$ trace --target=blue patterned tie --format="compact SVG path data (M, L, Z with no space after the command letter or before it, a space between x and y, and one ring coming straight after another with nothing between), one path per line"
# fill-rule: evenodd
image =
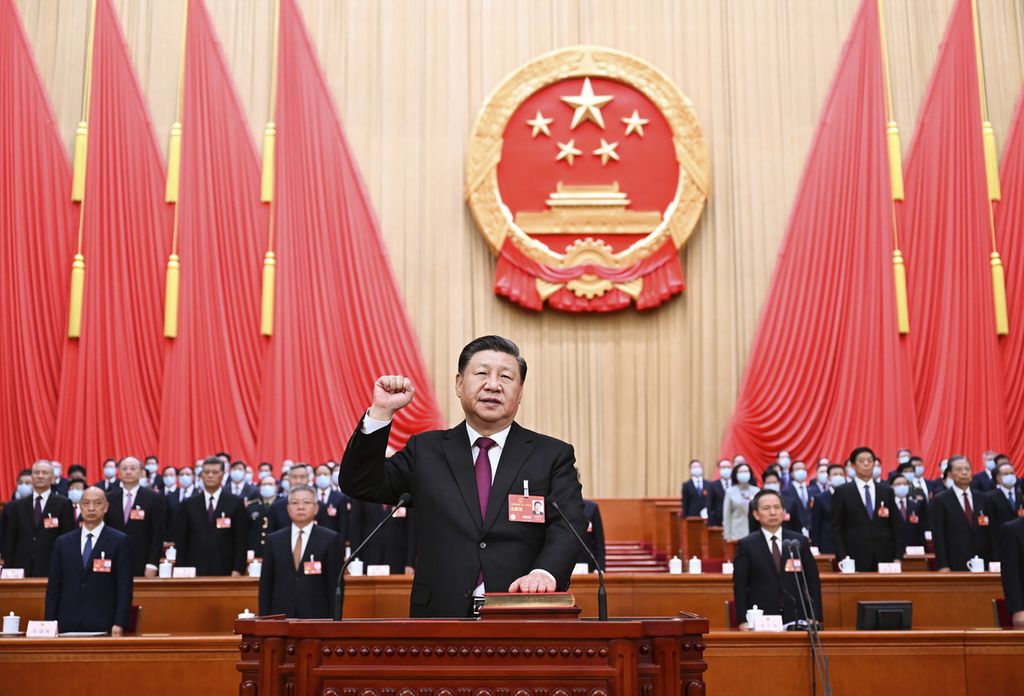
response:
M88 569L88 565L91 555L93 548L92 538L94 534L90 533L87 536L87 540L83 550L82 556L83 566L86 569Z
M874 515L873 503L869 484L864 484L865 498L865 505L869 519L873 519Z

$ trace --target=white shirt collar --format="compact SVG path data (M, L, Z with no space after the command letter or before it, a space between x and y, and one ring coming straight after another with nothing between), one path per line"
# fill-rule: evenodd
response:
M41 496L42 500L41 504L44 508L47 503L50 495L53 489L47 489L41 493L37 492L34 488L31 495L33 501L33 505L36 498Z
M315 521L316 520L312 521L304 527L300 527L293 522L291 526L293 539L297 534L301 530L307 538L311 529L315 525Z
M138 484L133 488L129 489L122 484L123 492L124 496L132 495L133 501L137 496L138 491L141 486Z
M771 547L771 538L774 536L781 552L781 542L783 538L782 528L780 527L774 534L770 532L765 528L761 527L760 529L770 550Z
M223 486L211 493L204 487L202 490L205 499L207 499L211 496L213 497L215 506L219 501L220 494L223 490Z
M99 524L91 531L87 530L84 524L81 528L81 536L82 544L86 543L86 538L88 534L93 534L94 546L100 535L104 527L105 523L101 520Z
M495 446L499 449L503 449L511 428L511 424L504 429L489 436L496 444ZM467 421L466 426L470 442L471 448L474 447L478 438L482 437L479 433L472 428Z

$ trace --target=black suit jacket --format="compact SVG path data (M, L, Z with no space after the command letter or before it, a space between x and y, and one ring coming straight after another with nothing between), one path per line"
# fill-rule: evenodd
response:
M840 560L849 555L855 562L857 571L875 571L879 562L891 562L903 556L903 549L898 545L897 518L898 512L893 491L886 483L875 483L874 517L870 519L861 496L862 483L858 478L834 490L832 500L832 534L836 557ZM884 507L887 513L879 513Z
M567 590L578 544L550 504L556 500L581 536L586 529L580 485L572 445L513 424L499 460L485 515L481 515L471 448L465 422L448 431L433 431L412 436L405 448L386 460L385 455L390 426L364 435L361 421L349 442L341 464L340 487L351 497L371 502L394 504L403 493L410 493L415 507L417 548L416 571L411 593L411 615L417 617L464 617L470 613L472 593L481 570L489 591L506 591L513 581L535 569L543 569L555 577L558 590ZM528 480L531 495L545 497L546 522L540 524L509 521L508 495L522 493L524 480Z
M176 488L173 492L164 494L167 505L167 522L169 539L177 543L175 536L178 528L177 521L183 502L198 493L199 487L193 486L191 495L184 496L183 491L180 487Z
M59 481L55 481L51 487L52 491L64 497L67 497L69 486L69 479L66 477L62 477Z
M681 498L681 509L685 517L697 517L701 516L701 511L708 506L708 480L702 478L702 484L699 492L691 479L686 481L682 484Z
M734 561L733 582L736 613L740 623L744 623L746 611L756 605L768 615L782 615L784 624L803 617L800 602L796 573L778 569L773 560L770 548L762 532L758 530L738 541ZM793 539L800 541L800 558L813 601L815 618L822 618L820 585L816 563L811 553L807 539L803 535L782 528L782 540ZM788 556L783 552L783 565Z
M998 488L988 494L989 500L991 539L991 547L993 560L1000 560L1001 538L1005 524L1024 515L1024 504L1021 499L1021 491L1015 487L1013 492L1014 496L1014 506L1012 507L1002 489Z
M969 486L973 490L984 492L986 493L995 490L997 485L991 472L984 470L975 474L972 478Z
M707 496L708 526L723 526L723 509L726 490L724 484L721 480L714 480L707 483L708 494Z
M990 501L985 494L972 490L973 503L972 508L973 525L968 524L966 516L958 498L960 491L954 487L935 496L930 506L932 533L937 567L966 572L968 560L976 555L987 561L991 560L991 524ZM988 524L982 524L987 517Z
M341 548L336 533L315 523L311 529L299 570L295 570L291 545L291 526L281 529L267 536L259 585L259 610L261 615L284 614L290 618L331 618L332 602L342 561ZM321 575L305 574L304 564L312 557L321 563Z
M833 541L831 513L833 495L831 489L827 489L813 498L810 504L812 521L811 534L811 539L821 554L833 554L835 550Z
M124 517L124 489L120 486L107 495L109 507L104 519L105 524L119 531L126 533L132 545L134 563L133 572L135 576L143 576L147 563L158 567L163 551L163 541L168 539L166 497L160 493L140 486L136 489L132 509L142 510L143 519L129 519L126 524Z
M259 490L258 486L248 483L243 483L241 490L241 494L236 496L245 500L249 500L259 496ZM234 485L226 477L224 484L224 489L228 492L236 495L233 491Z
M248 519L243 500L222 489L215 510L215 518L227 517L231 520L230 528L218 528L215 522L210 522L208 518L206 497L205 492L192 496L183 503L177 521L179 530L177 534L178 546L177 565L185 567L195 567L197 576L218 576L230 575L232 571L246 572L246 549L248 541Z
M1000 547L1001 569L1002 582L1007 611L1011 614L1024 610L1024 518L1019 518L1006 524L1001 535Z
M405 516L392 518L367 544L358 554L359 559L367 565L389 565L391 574L403 574L406 566L415 566L415 541L413 520L415 513L408 509ZM393 508L389 505L359 501L352 501L352 508L349 517L349 527L352 550L354 554L356 549L376 527L382 521L390 514Z
M114 490L121 488L121 483L119 479L115 479L113 482L109 482L104 478L94 484L93 485L108 494Z
M812 527L812 515L810 505L814 495L808 483L806 487L807 504L802 503L794 481L781 490L783 500L787 503L787 507L791 512L791 516L794 512L798 519L801 529L806 529L810 531Z
M272 533L278 530L290 526L291 521L287 511L287 494L282 494L270 507L268 517L269 521L268 526L268 533Z
M598 504L592 500L584 499L584 515L588 523L587 532L583 538L600 565L603 571L606 566L606 543L600 511ZM576 563L587 563L590 573L595 570L594 563L584 549L580 549L576 559Z
M924 515L923 511L924 507L922 503L908 495L906 499L906 520L903 516L903 510L900 510L897 516L897 538L898 546L904 549L908 546L925 546L925 540L924 533L926 528ZM897 500L898 509L901 501Z
M349 499L344 493L338 490L333 490L329 493L327 505L322 502L319 489L317 492L318 508L316 519L317 524L336 533L338 537L338 542L343 549L349 534Z
M52 517L58 520L56 527L46 528L44 523L35 526L34 508L36 493L30 495L7 505L9 512L4 530L3 558L7 567L24 569L26 577L47 577L49 571L54 543L59 536L77 528L73 518L73 510L70 500L51 491L43 509L43 518Z
M60 632L89 631L110 632L114 625L127 629L129 625L133 588L133 563L131 542L124 533L105 525L102 532L95 541L89 562L83 564L80 530L76 529L58 538L54 546L46 593L46 620L57 620ZM102 556L111 561L111 573L93 572L92 561Z

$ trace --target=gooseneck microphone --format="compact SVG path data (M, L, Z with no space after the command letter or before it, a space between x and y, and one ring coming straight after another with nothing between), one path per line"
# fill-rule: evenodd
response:
M561 518L581 546L593 562L599 577L598 602L598 612L600 621L608 621L607 598L604 579L604 570L598 562L590 548L571 524L570 524L557 501L552 500L551 505L559 514Z
M351 562L357 558L359 553L374 536L388 521L394 517L398 510L408 505L412 496L408 493L403 493L392 510L365 538L344 563L341 569L337 580L333 611L333 619L340 621L342 617L342 611L345 587L345 573Z
M804 615L811 645L812 659L821 682L824 696L832 696L828 659L822 646L818 628L818 623L814 612L815 608L803 566L800 558L801 544L796 538L782 541L782 547L793 561L795 566L795 573L800 605Z

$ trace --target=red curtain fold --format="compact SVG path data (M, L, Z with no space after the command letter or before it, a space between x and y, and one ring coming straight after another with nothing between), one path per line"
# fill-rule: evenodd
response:
M79 215L70 198L71 170L56 123L13 0L0 0L0 225L0 500L9 498L17 472L36 459L52 455L63 344L66 330L71 255Z
M1024 475L1024 281L1024 240L1021 235L1024 230L1024 91L1017 104L1010 130L1005 143L1001 171L1002 198L995 206L995 221L999 246L1007 276L1007 297L1010 333L1002 343L1006 401L1008 454L1017 467L1018 474Z
M724 458L741 453L759 471L782 449L799 459L814 460L823 455L842 460L855 445L870 445L891 467L898 447L918 448L907 351L898 338L892 264L893 235L879 23L876 0L865 0L861 5L839 63L798 190L735 409L719 451Z
M259 335L260 264L267 234L268 210L259 200L260 174L255 147L203 0L189 0L184 91L182 159L178 208L181 273L178 336L170 342L164 374L160 432L161 463L180 466L208 454L222 450L252 463L255 457L263 347Z
M907 263L911 327L909 338L914 366L914 389L919 431L928 472L935 475L940 460L956 453L966 454L980 468L982 451L1006 448L1006 410L1002 367L995 326L989 256L991 250L989 214L971 0L958 0L946 31L919 116L906 167L905 198L901 213Z
M277 125L275 190L273 206L277 276L274 331L265 357L258 449L261 460L277 462L286 457L314 461L339 457L357 420L371 402L373 381L383 373L401 373L410 377L418 389L414 402L398 414L391 433L391 445L399 447L411 434L444 424L383 244L375 215L294 0L281 0L280 51L275 119Z
M157 452L164 353L163 310L165 265L170 243L172 209L164 203L164 166L150 126L150 119L110 0L98 0L95 27L85 196L84 251L86 267L81 339L65 341L54 451L61 462L86 464L92 478L98 476L103 457L148 454ZM70 256L64 262L70 269Z

